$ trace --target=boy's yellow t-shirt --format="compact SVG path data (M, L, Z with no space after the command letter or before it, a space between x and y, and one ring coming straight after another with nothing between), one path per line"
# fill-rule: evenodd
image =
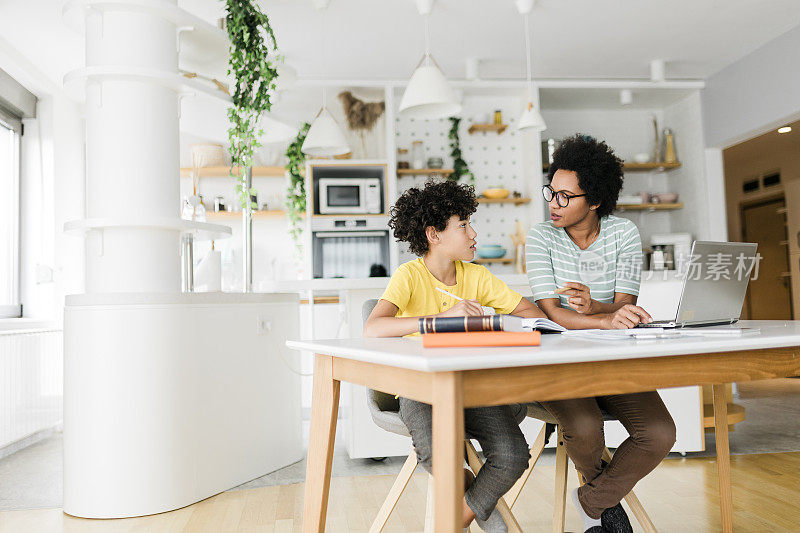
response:
M498 314L510 314L521 301L522 296L508 287L505 283L492 274L488 269L480 265L456 261L456 284L451 286L446 285L437 279L429 272L422 259L418 258L400 265L392 276L386 289L381 298L390 302L399 308L396 317L412 317L436 314L453 307L459 301L434 289L438 287L464 299L474 299L484 306L493 307Z

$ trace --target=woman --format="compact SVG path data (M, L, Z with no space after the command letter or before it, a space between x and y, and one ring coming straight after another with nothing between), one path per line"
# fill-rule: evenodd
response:
M602 328L607 329L631 328L653 320L647 312L636 305L641 273L641 241L636 226L630 221L612 215L623 181L622 162L606 144L586 135L576 135L565 140L554 154L548 175L549 184L543 187L543 195L549 206L550 220L532 227L526 239L527 274L535 300L549 318L570 329ZM675 424L657 392L642 393L546 402L541 403L558 421L563 433L566 451L586 481L585 485L572 492L572 499L588 532L632 532L631 524L620 504L622 498L667 455L675 440ZM603 409L618 419L630 434L607 465L601 458L605 445L603 430Z

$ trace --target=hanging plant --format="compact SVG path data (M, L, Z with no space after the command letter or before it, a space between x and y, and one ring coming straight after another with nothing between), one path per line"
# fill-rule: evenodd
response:
M280 60L277 55L277 43L267 15L262 12L254 0L226 0L226 27L230 42L229 51L230 55L228 73L234 80L232 99L233 106L227 110L230 126L228 130L229 150L232 160L230 174L237 181L235 187L240 203L244 209L250 200L250 195L257 192L252 188L247 190L245 169L253 167L253 151L260 146L258 139L264 132L256 128L263 112L271 110L270 92L276 88L277 69L275 61ZM251 207L255 209L256 205L251 202Z
M450 140L451 156L453 159L453 173L448 176L449 180L458 181L463 177L468 176L470 182L474 183L475 179L474 175L469 170L467 162L463 159L460 144L459 127L461 119L457 117L450 117L451 127L448 134Z
M289 231L298 249L300 249L302 232L301 217L306 210L306 200L305 181L303 173L306 156L301 149L310 127L310 123L304 123L293 142L288 147L286 153L288 160L286 168L289 178L288 182L286 199L287 217L289 221Z

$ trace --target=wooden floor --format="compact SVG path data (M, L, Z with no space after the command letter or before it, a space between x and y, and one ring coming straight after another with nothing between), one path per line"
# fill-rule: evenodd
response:
M147 517L121 520L88 520L69 517L57 509L0 512L0 533L105 532L287 532L300 531L302 507L303 484L296 484L223 493L180 510ZM800 452L792 453L732 456L734 511L734 523L737 532L800 532ZM715 460L711 458L667 459L636 487L636 491L660 531L686 533L720 531ZM327 530L333 532L365 532L392 482L392 476L333 477ZM525 531L550 531L554 467L538 466L513 510ZM426 479L417 473L407 488L386 528L386 532L423 531ZM579 521L576 513L567 505L567 531L579 531ZM570 489L577 483L576 475L570 475Z

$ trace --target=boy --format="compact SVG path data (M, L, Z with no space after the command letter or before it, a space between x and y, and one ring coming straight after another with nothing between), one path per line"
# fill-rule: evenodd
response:
M413 188L406 191L391 210L390 226L396 239L408 243L411 252L420 258L401 265L393 275L384 293L365 324L364 337L386 337L411 335L418 333L418 318L422 316L474 316L483 314L481 306L493 307L498 314L513 314L525 317L545 317L544 313L535 305L514 291L483 267L469 262L474 258L477 233L470 226L469 218L478 209L473 187L450 181L429 182L421 189ZM470 472L464 471L467 488L463 504L463 524L466 528L476 517L479 526L486 532L507 532L505 524L495 509L497 502L513 485L527 467L529 456L528 446L515 418L512 405L464 409L465 430L479 441L486 456L486 465L473 480ZM431 471L431 429L432 415L430 405L400 397L400 416L410 432L418 460L426 470ZM438 291L436 286L464 299L460 301Z

